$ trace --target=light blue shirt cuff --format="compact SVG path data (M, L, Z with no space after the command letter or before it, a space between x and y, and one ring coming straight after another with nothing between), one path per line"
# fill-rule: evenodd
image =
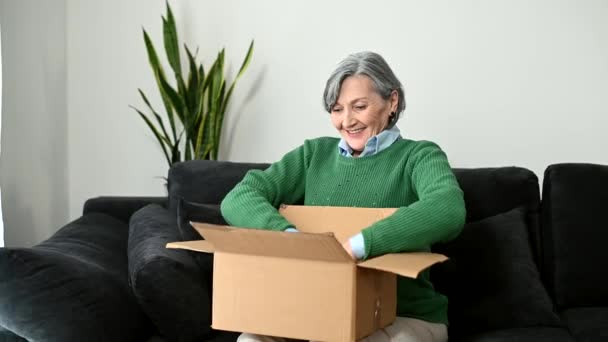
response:
M365 254L365 244L364 239L362 233L358 233L358 234L350 238L349 240L353 255L359 260L363 258Z
M294 227L289 227L284 230L286 232L298 232L298 230Z

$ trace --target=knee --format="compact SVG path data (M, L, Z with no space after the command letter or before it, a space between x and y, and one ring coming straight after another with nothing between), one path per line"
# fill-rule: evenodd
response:
M261 341L260 336L253 334L246 333L242 333L237 339L237 342L259 342Z
M258 335L249 333L243 333L237 338L237 342L282 342L283 339L271 337L269 336Z

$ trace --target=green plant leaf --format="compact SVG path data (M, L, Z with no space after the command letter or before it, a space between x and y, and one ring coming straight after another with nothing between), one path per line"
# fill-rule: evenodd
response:
M132 108L136 111L145 122L153 133L156 138L161 146L167 162L170 167L172 163L171 160L174 158L170 158L163 142L163 140L160 134L156 128L153 124L147 117L146 115L136 108L132 106L129 106Z
M165 78L161 76L160 79L162 89L169 99L172 105L175 110L175 113L180 120L184 123L185 109L185 105L183 100L180 96L168 83Z
M179 144L182 135L180 133L180 137L177 139L176 143L173 147L171 153L172 157L171 164L173 164L181 161L181 154L179 150Z
M211 145L207 145L202 155L202 159L209 159L213 160L213 156L211 156L211 152L213 148L213 146Z
M219 58L217 58L216 59L209 70L207 74L208 74L203 84L203 89L206 90L210 85L213 79L212 75L214 75L215 70L218 66L219 60ZM219 57L219 53L218 56Z
M167 94L163 90L161 79L165 78L163 69L159 62L154 46L149 36L145 30L143 30L144 39L148 56L150 66L154 74L156 82L160 92L161 96L170 124L174 140L177 139L174 116L173 115L172 107L169 100Z
M199 108L195 122L196 127L198 127L195 145L195 158L202 158L202 154L205 149L205 144L208 144L209 136L209 126L213 124L214 121L213 116L213 112L211 108L212 102L214 95L212 83L215 82L216 77L216 70L218 69L220 60L218 56L209 70L206 78L203 83L203 88L201 89L203 102ZM205 100L207 105L205 111L204 106Z
M181 97L186 97L186 86L182 76L181 65L181 61L178 42L178 37L175 20L171 8L167 1L166 5L167 11L167 18L162 17L163 23L163 32L165 51L170 65L174 72L178 91Z
M195 59L191 53L186 45L184 45L188 59L189 63L189 74L187 87L186 98L186 103L191 113L196 113L198 108L199 96L198 98L199 77L199 73L198 73Z
M185 155L184 159L185 161L190 160L192 160L191 145L189 141L186 141L184 148L185 148Z
M219 110L221 106L221 100L223 97L225 87L224 74L224 67L225 49L222 49L218 54L213 72L210 76L212 79L208 95L208 117L209 115L207 126L204 134L203 141L203 146L211 146L210 149L211 153L210 158L213 159L216 157L213 152L217 150L218 146L218 142L216 134L219 115Z
M194 150L194 158L201 158L201 149L205 150L204 149L203 142L203 138L206 128L208 119L208 115L203 115L201 121L199 126L198 124L198 129L196 137L196 142L194 145L195 149Z
M178 94L185 100L187 96L187 88L185 83L181 75L176 75L176 80L178 87ZM183 102L186 103L186 101Z
M216 98L214 107L216 112L215 117L213 136L213 143L214 147L212 151L214 159L217 159L218 149L219 151L220 138L222 127L224 113L221 112L221 107L225 92L225 86L226 84L223 80L221 86L219 93L219 96Z
M198 75L199 83L197 89L197 100L198 102L193 120L193 124L197 127L201 121L204 111L205 97L205 90L204 86L205 78L204 68L202 64L198 67ZM193 141L193 146L195 145L196 141Z
M251 42L245 58L241 66L237 75L233 81L223 102L221 112L224 113L231 97L234 88L237 82L248 67L250 63L252 57L254 46L254 39Z
M220 92L219 91L223 84L225 80L224 80L225 50L223 47L219 55L219 59L218 66L216 70L216 82L214 82L216 97L216 98L219 97Z
M208 159L212 159L212 156L210 156L210 152L215 150L215 144L216 142L214 138L215 125L216 115L217 113L210 111L208 115L208 122L205 129L203 140L203 145L205 149L208 149L208 152L204 152Z
M204 68L202 64L200 66L199 64L198 75L199 73L198 79L199 77L199 88L202 88L204 84L205 76Z
M166 130L162 119L160 116L154 109L151 105L149 101L141 89L138 88L138 91L144 101L148 107L155 117L162 130L164 138L168 141L170 141L170 137Z
M198 118L200 114L200 108L203 103L204 92L202 92L202 83L199 77L205 77L201 73L202 65L197 68L195 57L192 54L186 45L184 45L188 58L189 64L189 73L188 86L184 96L188 114L184 119L183 123L186 131L186 145L194 150L198 131L197 126ZM185 151L186 154L190 153L190 148Z
M172 12L168 2L166 4L167 18L162 17L163 23L163 28L164 44L167 57L170 64L175 74L181 76L181 64L180 60L178 42L178 38L175 20Z
M240 68L238 73L232 83L226 95L221 103L221 107L219 111L216 135L217 142L218 148L221 137L222 130L225 114L228 104L233 92L235 86L237 82L243 74L247 69L250 63L252 57L254 46L254 40L252 40L249 47L245 58ZM215 152L216 156L218 153L218 149Z

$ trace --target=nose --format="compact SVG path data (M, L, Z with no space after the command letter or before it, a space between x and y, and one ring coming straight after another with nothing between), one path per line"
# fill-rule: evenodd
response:
M355 114L352 110L348 109L345 109L345 113L343 120L343 126L346 127L351 127L356 123Z

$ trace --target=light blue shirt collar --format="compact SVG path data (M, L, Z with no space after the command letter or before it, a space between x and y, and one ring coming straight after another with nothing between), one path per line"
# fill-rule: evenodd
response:
M394 126L387 130L382 131L377 135L370 138L367 142L362 152L358 157L370 156L378 153L392 145L401 135L398 126ZM353 150L348 145L342 137L339 142L338 146L339 152L342 156L348 157L352 157Z

